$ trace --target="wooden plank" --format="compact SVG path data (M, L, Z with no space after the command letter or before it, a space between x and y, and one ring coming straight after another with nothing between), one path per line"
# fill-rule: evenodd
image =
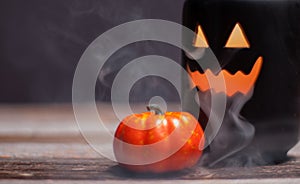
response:
M300 179L296 178L278 178L274 179L251 179L229 180L174 180L121 180L78 180L25 180L0 180L0 184L8 184L6 183L15 184L41 184L39 183L48 184L150 184L154 183L165 184L174 184L174 182L181 184L281 184L285 183L290 184L298 184L300 183Z
M0 178L5 179L53 179L76 180L126 180L130 179L153 180L165 179L172 180L192 180L215 179L253 179L282 178L300 178L300 160L291 160L285 163L277 165L269 166L245 167L241 168L237 167L227 168L210 168L196 167L192 169L174 173L169 173L161 175L149 174L136 174L123 169L113 162L104 158L100 159L58 159L60 158L52 159L20 159L9 158L5 159L0 159Z
M48 106L0 106L0 178L4 184L9 182L16 183L33 183L43 181L55 183L72 183L77 182L91 183L95 181L110 183L113 182L118 183L126 181L131 184L133 181L173 183L176 182L183 183L187 182L220 183L259 183L276 183L278 178L283 178L277 181L288 181L288 183L299 183L300 175L300 159L294 159L278 165L266 166L246 167L240 168L236 167L226 168L206 168L198 166L193 169L183 171L175 173L170 173L162 175L144 174L143 175L129 172L119 167L117 163L104 158L93 150L85 141L81 135L77 125L70 105ZM105 121L109 123L118 123L111 111L110 107L102 104L102 111L105 115ZM300 152L300 145L289 152L296 157ZM90 133L93 133L93 127L90 127ZM113 131L113 126L111 126L109 131Z

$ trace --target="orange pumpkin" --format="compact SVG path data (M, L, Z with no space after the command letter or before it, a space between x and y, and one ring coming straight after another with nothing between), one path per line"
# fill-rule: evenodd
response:
M163 113L155 106L151 106L147 109L151 112L147 112L140 114L136 114L126 117L120 124L115 132L114 153L117 161L119 161L121 166L126 168L129 170L137 172L144 172L159 173L175 171L193 167L197 162L202 154L202 149L204 142L201 140L203 136L203 131L198 122L191 114L184 112L169 112ZM143 161L153 157L159 157L160 154L169 156L165 158L152 163L145 163L137 164L123 163L125 158ZM129 144L141 146L139 150L133 150L125 146ZM147 149L142 148L148 145L156 145ZM174 145L180 147L174 151Z

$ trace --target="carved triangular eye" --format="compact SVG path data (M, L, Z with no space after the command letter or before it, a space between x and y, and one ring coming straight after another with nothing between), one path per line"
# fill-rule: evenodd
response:
M250 48L250 45L248 40L240 24L238 23L237 23L234 28L225 46L227 48Z
M196 32L197 34L194 40L194 44L192 44L196 47L207 48L209 47L207 40L203 31L200 25L198 25Z

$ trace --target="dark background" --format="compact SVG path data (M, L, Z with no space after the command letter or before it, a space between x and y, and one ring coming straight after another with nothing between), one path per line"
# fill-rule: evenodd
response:
M76 65L87 46L96 38L106 31L113 27L125 22L145 18L170 20L181 23L182 8L184 0L25 0L0 0L0 60L1 64L0 71L0 103L48 103L71 102L72 89L72 82ZM110 59L106 65L107 69L102 78L97 85L96 90L97 100L108 100L110 97L110 86L114 76L122 66L131 60L142 55L153 54L164 55L180 62L180 52L174 48L161 44L149 42L143 44L139 43L131 45L119 51ZM173 92L174 88L163 79L147 77L149 78L134 85L137 90L133 90L134 101L142 100L152 95L142 90L146 86L151 89L155 88L158 95L165 96L171 100L176 100L176 93Z

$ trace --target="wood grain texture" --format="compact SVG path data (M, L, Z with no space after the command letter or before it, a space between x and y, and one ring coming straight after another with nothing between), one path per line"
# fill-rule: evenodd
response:
M169 173L161 175L147 174L138 174L129 172L123 169L113 162L103 158L101 159L0 159L0 163L1 167L0 172L0 178L5 179L52 179L81 180L120 180L137 179L144 180L142 179L153 180L163 179L180 180L192 180L215 179L256 179L279 178L300 178L300 160L291 160L285 163L279 165L241 168L210 168L196 167L192 169L174 173Z
M266 181L275 181L279 178L290 183L297 183L300 178L300 159L296 157L286 162L277 165L245 167L209 168L197 166L192 169L174 173L169 173L161 175L145 174L138 174L126 171L118 166L118 164L105 158L93 150L86 142L80 134L70 105L58 106L0 106L0 179L6 183L9 181L13 181L17 183L24 181L63 181L60 183L66 183L74 181L83 181L87 183L95 181L110 182L108 181L117 182L117 181L130 183L133 181L152 181L152 182L173 180L177 182L182 181L207 181L207 183L225 183L231 181L245 181L245 183L254 183ZM104 118L108 122L116 123L110 109L104 105L101 113L106 114ZM299 148L293 151L294 155L299 154ZM91 132L93 134L93 127L90 128Z

